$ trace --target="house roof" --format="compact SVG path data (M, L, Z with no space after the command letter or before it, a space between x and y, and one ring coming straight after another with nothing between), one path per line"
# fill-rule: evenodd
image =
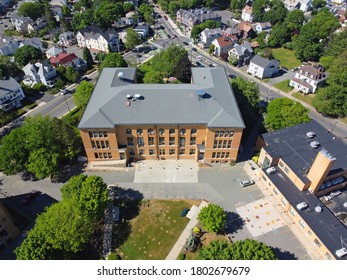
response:
M326 78L326 72L325 72L323 67L322 66L318 66L304 65L306 66L301 66L298 71L299 71L299 73L307 77L317 80L324 78Z
M347 170L347 145L335 135L327 130L315 121L313 119L311 122L294 126L269 133L263 134L263 137L267 145L265 149L272 157L281 157L286 163L301 180L307 181L306 173L305 171L310 168L317 155L320 150L327 150L332 156L337 157L328 176L342 169ZM318 141L321 145L315 149L310 146L311 141ZM305 133L312 131L317 135L313 138L308 138Z
M206 38L213 37L215 37L216 35L220 35L224 32L220 29L222 28L216 28L212 29L206 28L200 33L203 33L204 34Z
M250 63L256 64L257 65L263 68L265 68L270 64L272 63L273 64L278 66L279 64L280 63L276 60L269 60L262 57L258 55L256 55L251 59Z
M110 40L112 36L114 36L118 37L118 33L115 30L111 29L104 31L96 26L92 25L90 25L85 28L79 30L80 33L87 39L94 39L96 40L100 35L108 41Z
M237 44L234 45L234 48L236 52L238 55L242 55L244 54L246 50L251 53L253 53L253 50L250 45L248 41L244 41L241 45Z
M224 34L233 35L239 34L240 32L240 30L236 28L230 27L228 28L225 30L224 29Z
M70 31L66 31L68 32L64 32L59 35L59 40L61 38L65 38L69 36L73 36L74 38L74 33Z
M294 77L290 80L292 80L297 83L303 86L304 87L312 90L313 89L311 85L308 83L300 79Z
M16 90L19 88L20 88L20 84L14 79L11 76L9 79L5 80L0 80L0 97L3 97L7 95L7 94Z
M111 128L118 125L155 124L204 124L210 127L226 127L245 128L244 124L235 98L224 69L225 68L219 67L213 68L192 68L192 84L135 84L136 68L104 68L99 78L83 116L78 127L81 129L88 128ZM130 100L130 106L127 106L127 95L134 97L137 93L143 97L135 101ZM199 97L198 92L204 92L203 97ZM118 78L121 74L124 78Z
M35 37L27 39L21 43L24 47L24 45L29 45L36 48L41 50L42 52L43 48L42 43L39 38Z
M239 23L237 26L238 29L242 31L248 32L253 29L252 27L252 23L251 23L247 21L242 21L244 22Z
M214 41L216 41L220 47L223 47L233 45L234 43L232 39L230 37L224 36L225 37L220 37L215 39Z
M55 46L53 46L53 47L47 50L46 53L47 54L52 56L56 56L64 51L59 47L59 48Z
M54 57L52 57L49 59L52 64L56 64L59 63L65 65L65 64L70 62L78 58L74 53L59 53L58 56Z
M45 76L45 75L53 70L53 67L49 64L47 60L43 60L45 61L35 63L35 65L38 69L38 71L37 71L40 76L41 77Z

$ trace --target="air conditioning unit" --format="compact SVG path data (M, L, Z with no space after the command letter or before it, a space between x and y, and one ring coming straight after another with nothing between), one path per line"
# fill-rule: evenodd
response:
M138 99L140 99L141 95L139 94L135 94L135 98Z

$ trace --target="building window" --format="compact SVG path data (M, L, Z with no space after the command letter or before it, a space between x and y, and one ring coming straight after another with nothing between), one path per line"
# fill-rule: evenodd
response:
M221 158L224 158L225 156L225 152L222 152L221 154Z
M190 140L190 145L195 145L196 143L196 137L191 137Z
M104 138L108 137L107 131L103 131L103 137L106 137Z
M154 149L149 149L149 155L153 155L154 153Z
M138 135L142 135L143 134L143 130L141 129L137 129L137 133Z
M131 129L126 129L126 134L131 134Z
M161 155L165 155L165 150L163 149L159 149L159 154Z
M290 211L291 215L294 217L295 216L295 212L293 208L291 207L289 211Z
M222 146L222 142L224 141L220 140L218 142L218 148L220 149Z
M112 158L112 154L110 153L108 153L108 158Z
M181 129L180 131L180 135L185 135L186 131L186 129Z
M164 133L164 129L159 129L159 135L163 135Z
M163 137L159 137L159 145L164 145L165 143L165 138Z
M153 135L154 134L154 130L152 129L148 129L148 133L149 135Z
M175 154L175 150L174 149L170 149L169 152L170 156L171 155Z
M96 131L93 132L94 137L98 137L98 132Z
M305 228L305 224L300 218L299 223L301 228L304 229Z
M220 154L222 153L218 152L217 153L217 158L220 158Z
M108 157L107 153L103 153L104 158L108 158Z
M103 153L99 153L99 158L102 159L103 157Z
M219 131L215 131L215 137L218 137L219 135Z
M227 146L227 140L224 140L223 143L223 148L226 148Z
M91 141L92 148L95 149L96 147L95 146L95 142L93 141Z
M230 154L229 152L226 152L226 158L229 158Z
M185 137L180 137L180 147L184 147L185 145Z
M313 233L309 230L308 229L307 236L311 236L312 234Z
M142 155L144 154L144 149L139 149L139 154Z
M189 153L190 155L194 155L195 153L195 149L190 149Z
M227 147L227 148L231 148L232 140L228 140Z
M175 145L175 137L170 137L169 140L169 144L171 145Z
M110 149L108 148L110 148L109 143L109 141L105 141L106 148Z
M99 150L101 148L100 143L99 141L96 141L96 145Z
M129 146L133 146L134 144L133 137L127 137L127 145Z
M133 149L130 149L129 151L129 155L134 156L135 154Z
M220 135L219 133L220 137L222 137L224 136L224 131L220 131Z
M179 152L180 155L184 155L185 153L185 149L180 149Z
M154 137L148 137L148 145L154 145Z
M137 142L138 142L138 146L141 147L145 146L144 145L144 142L143 137L138 137Z
M101 141L101 145L102 149L105 149L105 142L103 141Z
M329 253L325 253L325 259L330 260L332 260L332 258L330 254Z
M216 156L216 152L213 152L212 154L212 158L215 158Z
M192 135L196 134L197 130L194 128L191 129L191 134L194 134Z
M286 167L285 166L284 170L287 175L289 173L289 169Z
M281 160L279 163L279 166L283 168L284 166L283 162Z
M217 142L219 141L215 140L214 141L213 148L217 148Z
M283 205L286 205L287 203L286 199L282 198L281 201Z
M321 244L315 237L314 241L314 245L319 248L321 247Z
M234 131L229 131L229 137L232 137L234 135Z
M89 137L92 138L93 136L93 134L90 130L89 132Z
M175 129L170 128L172 129L169 130L169 134L175 134Z
M95 158L98 159L99 157L98 158L98 153L94 153Z
M100 131L98 132L99 136L99 137L103 137L103 135L102 131Z
M277 195L278 195L278 189L277 188L273 188L273 192ZM265 179L264 181L266 181ZM265 177L264 176L264 178L265 178Z

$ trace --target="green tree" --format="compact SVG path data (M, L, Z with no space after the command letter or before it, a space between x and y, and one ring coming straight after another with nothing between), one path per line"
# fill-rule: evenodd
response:
M54 151L51 149L41 148L30 153L26 167L28 171L34 174L37 179L43 179L52 175L53 176L58 172L59 164L59 153Z
M171 14L176 14L179 9L180 9L180 5L178 1L171 1L169 5L169 8L168 9Z
M246 3L246 0L231 0L230 3L230 10L234 12L238 12L243 10L242 9L245 7Z
M86 61L87 65L87 68L90 69L92 67L93 63L93 58L91 54L89 49L86 47L84 47L83 50L83 60Z
M43 4L38 2L25 2L19 6L17 13L22 16L29 17L33 20L35 20L40 17L44 14L45 9Z
M292 32L300 29L305 21L304 12L298 9L294 9L296 10L291 11L288 13L286 18L285 21L286 26L290 32Z
M144 78L143 77L143 82L147 84L158 84L163 83L163 77L161 73L157 71L148 71L147 73L146 71Z
M72 176L67 183L63 185L61 189L62 197L63 201L68 200L72 200L76 202L77 204L80 200L80 196L82 187L82 183L86 180L87 176L83 174L78 174L80 175Z
M73 96L74 102L77 107L86 107L93 91L94 90L94 86L93 84L86 81L82 81L76 89L76 91Z
M180 56L176 63L176 64L173 70L173 76L177 78L180 81L184 83L189 83L191 79L191 65L190 61L188 57L188 52L187 55L184 56Z
M215 45L214 44L210 44L210 45L208 49L209 55L210 55L214 54L215 50Z
M111 27L114 22L115 21L121 17L124 13L123 4L119 2L118 3L114 3L107 1L100 1L97 7L94 11L94 15L93 20L96 25L103 29L106 29Z
M238 64L238 60L236 56L230 55L228 58L228 62L234 66L237 66Z
M162 10L166 12L167 10L168 12L169 5L169 1L167 0L158 0L158 4Z
M125 44L126 48L130 50L134 48L141 43L141 40L137 32L134 31L133 28L128 28L126 32L126 42Z
M221 207L217 205L209 203L208 206L202 208L199 214L198 215L198 220L200 221L204 228L211 232L219 232L224 229L224 228L226 224L226 215L225 210Z
M267 111L265 119L265 123L270 130L276 130L293 126L298 124L305 123L310 121L308 114L309 110L304 107L300 102L296 102L288 98L276 98L270 102L267 108Z
M313 0L312 3L312 7L314 11L316 11L321 8L323 8L326 4L327 3L323 0Z
M274 1L266 0L255 0L253 3L252 7L253 9L254 21L260 22L264 22L269 21L273 26L277 23L282 23L285 19L287 15L288 12L283 3L281 0L272 0Z
M232 260L275 260L277 259L273 249L262 242L250 239L246 239L246 240L237 241L232 243L230 247L231 247Z
M333 33L330 37L330 39L324 51L324 56L320 58L320 63L326 67L328 70L329 68L331 63L336 57L340 55L345 51L347 43L347 29L343 29L342 31L337 33Z
M10 57L0 55L0 79L6 79L10 77L17 77L23 73L21 69L14 63L10 61Z
M232 258L231 248L230 244L226 241L222 240L214 240L207 246L203 246L199 251L197 260L231 260Z
M256 83L250 82L240 77L236 77L238 78L232 80L232 87L235 93L235 95L239 95L241 94L245 97L247 102L256 110L260 109L259 108L260 96L259 89ZM242 104L244 102L239 102L239 106L241 106L240 103ZM238 102L241 101L242 100L238 99L237 98Z
M72 67L73 66L68 66L66 69L65 76L68 81L74 83L78 81L79 76L79 72Z
M118 53L108 53L105 58L101 64L99 68L99 73L101 73L103 68L106 67L126 67L128 66L122 55Z
M135 6L131 3L129 2L125 2L123 5L123 9L125 13L127 13L131 11L134 11L135 10Z
M71 24L74 31L76 32L81 29L84 28L93 23L93 18L94 11L91 9L87 9L81 13L74 13Z
M56 28L57 24L56 19L55 21L54 13L51 9L50 3L49 5L48 2L45 6L45 18L47 21L48 26L50 30L54 30L52 29Z
M290 32L288 26L284 23L280 24L276 24L273 28L271 32L269 37L268 42L269 47L279 47L286 43L286 42L290 41Z
M23 66L24 66L31 61L34 63L38 60L42 58L42 52L38 49L34 47L27 45L24 46L15 50L14 55L15 61L18 65Z

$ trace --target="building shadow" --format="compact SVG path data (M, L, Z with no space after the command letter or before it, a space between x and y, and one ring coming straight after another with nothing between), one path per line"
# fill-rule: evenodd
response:
M232 234L236 233L244 227L245 223L241 216L238 213L234 212L227 212L227 221L225 229L225 234Z

